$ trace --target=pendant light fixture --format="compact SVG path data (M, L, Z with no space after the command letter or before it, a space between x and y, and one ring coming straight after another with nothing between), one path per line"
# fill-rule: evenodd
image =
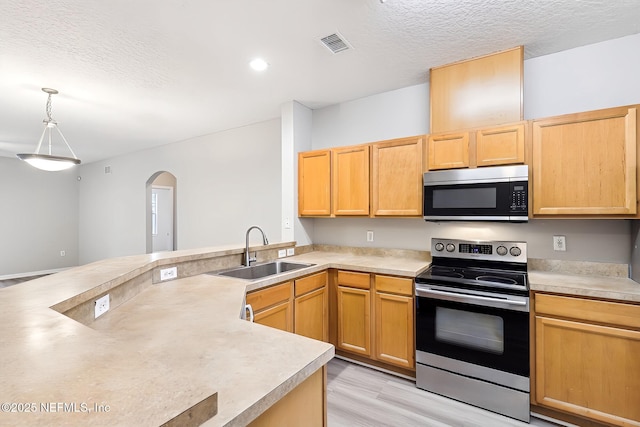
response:
M70 168L81 163L74 153L66 139L58 127L57 122L51 117L51 101L52 95L58 94L58 90L47 88L42 88L42 91L48 94L46 108L47 118L43 120L45 127L39 141L34 153L28 154L17 154L18 158L25 161L36 168L47 171L58 171ZM72 157L67 157L52 155L52 134L54 128L57 131L71 153ZM48 154L40 154L39 152L46 135L48 142Z

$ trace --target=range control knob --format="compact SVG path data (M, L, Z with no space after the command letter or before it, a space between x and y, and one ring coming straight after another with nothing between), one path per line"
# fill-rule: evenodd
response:
M444 244L440 242L439 242L435 244L435 250L439 252L443 250L444 248Z
M507 254L508 252L507 248L506 247L501 245L497 247L496 251L498 255L503 256Z
M455 245L451 243L450 243L446 245L446 248L447 252L453 252L455 249Z
M515 246L510 248L510 253L511 255L516 257L521 255L521 253L522 253L520 248Z

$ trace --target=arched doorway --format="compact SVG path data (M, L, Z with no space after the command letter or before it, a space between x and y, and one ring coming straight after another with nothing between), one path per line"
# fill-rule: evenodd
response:
M172 251L177 249L176 216L176 202L177 180L173 174L165 171L160 171L153 174L146 182L146 252L150 253L164 251Z

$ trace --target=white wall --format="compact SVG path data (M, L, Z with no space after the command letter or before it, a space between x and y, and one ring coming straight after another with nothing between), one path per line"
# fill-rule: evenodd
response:
M429 94L428 83L422 84L342 103L313 111L312 136L312 149L318 149L372 142L382 140L424 134L429 133Z
M524 63L524 113L526 120L558 115L640 103L640 79L638 73L640 69L640 34L629 36L527 60Z
M58 172L46 172L36 169L17 159L0 157L0 277L57 269L78 265L78 186L76 169ZM66 251L64 257L59 256L62 250Z
M479 239L508 239L529 241L529 256L536 258L600 261L629 263L630 259L630 221L620 220L532 220L527 224L441 224L427 223L419 219L346 219L314 219L315 225L312 238L314 243L397 248L429 249L431 237L445 237ZM526 118L546 117L558 114L640 103L640 79L636 76L640 66L640 56L633 54L640 51L640 34L524 61L524 109ZM428 84L418 85L313 111L312 149L316 149L355 144L425 133L429 133ZM567 236L567 252L552 252L552 237L555 233ZM366 230L373 230L376 237L372 245L365 242Z
M272 241L280 241L281 189L281 128L280 119L276 119L134 153L81 167L79 223L81 264L104 258L145 253L146 235L145 183L157 170L170 172L177 178L177 249L183 249L226 244L244 245L245 231L252 225L259 225ZM261 242L259 233L253 233L251 242ZM105 174L103 168L111 165L111 174Z

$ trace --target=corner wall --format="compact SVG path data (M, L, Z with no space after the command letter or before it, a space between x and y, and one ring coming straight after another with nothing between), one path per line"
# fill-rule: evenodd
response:
M177 179L177 250L231 244L244 245L246 230L253 225L259 225L271 240L278 241L280 235L281 193L281 131L280 118L213 134L207 135L82 166L80 192L79 224L81 264L105 258L146 253L146 228L145 183L157 171L170 171ZM259 243L259 232L251 235L251 242ZM105 166L110 166L111 174L104 173Z
M58 172L47 172L36 169L18 159L0 157L0 228L1 232L0 257L0 277L20 276L24 273L33 273L75 266L78 262L78 195L77 168ZM60 256L60 251L64 251L66 256Z

